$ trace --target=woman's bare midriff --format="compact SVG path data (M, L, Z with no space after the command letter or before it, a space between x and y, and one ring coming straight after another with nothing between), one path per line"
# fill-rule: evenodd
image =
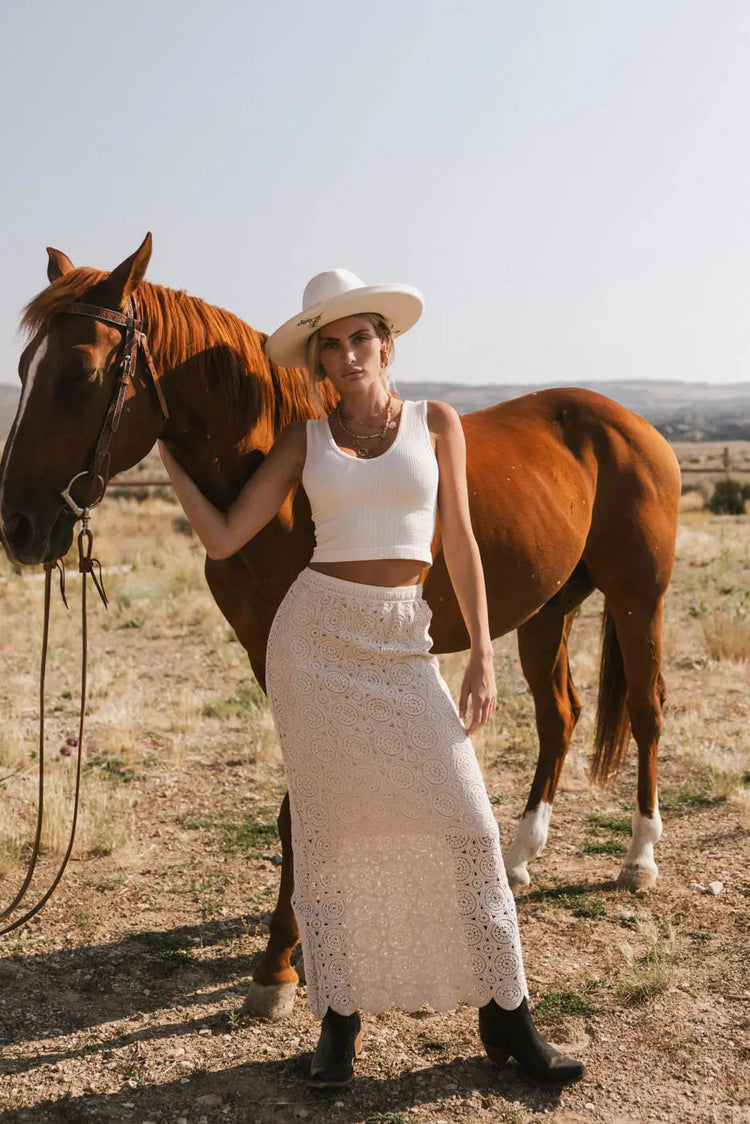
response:
M402 559L369 559L363 560L322 563L310 563L310 569L331 576L356 583L391 587L415 585L419 584L428 565L418 560Z

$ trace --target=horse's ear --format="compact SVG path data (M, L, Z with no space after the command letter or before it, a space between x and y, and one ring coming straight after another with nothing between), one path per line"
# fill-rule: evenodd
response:
M52 247L47 247L48 260L47 269L47 276L50 283L55 281L62 276L73 270L74 266L72 262L66 254Z
M111 272L105 284L108 293L120 308L124 307L130 295L135 291L145 275L150 259L152 251L152 237L149 231L138 249Z

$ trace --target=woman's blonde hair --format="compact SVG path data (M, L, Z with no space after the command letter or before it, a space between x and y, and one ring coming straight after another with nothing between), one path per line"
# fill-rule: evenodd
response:
M381 365L380 377L387 392L392 392L391 380L388 373L388 369L393 360L395 352L393 336L389 327L384 318L379 313L361 313L361 317L370 324L385 347L386 361L385 365ZM320 341L320 328L310 336L307 343L305 364L310 382L311 393L315 399L319 399L317 387L326 377L320 361L319 345Z

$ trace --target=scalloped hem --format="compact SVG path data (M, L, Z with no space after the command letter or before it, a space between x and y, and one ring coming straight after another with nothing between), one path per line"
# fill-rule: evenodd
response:
M345 1005L346 1009L340 1010L338 1005L335 1009L338 1014L349 1017L356 1011L378 1016L395 1009L407 1014L414 1014L427 1007L436 1013L447 1013L462 1005L480 1008L493 1000L506 1011L516 1010L525 999L529 999L528 989L519 989L518 994L513 996L498 991L474 992L468 995L464 992L457 992L454 999L438 999L432 994L427 994L419 1001L412 999L402 1003L396 998L384 1005L351 1004ZM308 989L308 1006L315 1018L322 1020L330 1004L326 1001L323 1007L319 997L313 1006Z

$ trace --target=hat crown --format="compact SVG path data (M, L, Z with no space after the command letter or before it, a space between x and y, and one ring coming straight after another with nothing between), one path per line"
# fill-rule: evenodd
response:
M333 269L315 275L306 285L303 296L303 309L307 310L317 304L340 296L345 293L365 287L365 283L351 271L344 269Z

